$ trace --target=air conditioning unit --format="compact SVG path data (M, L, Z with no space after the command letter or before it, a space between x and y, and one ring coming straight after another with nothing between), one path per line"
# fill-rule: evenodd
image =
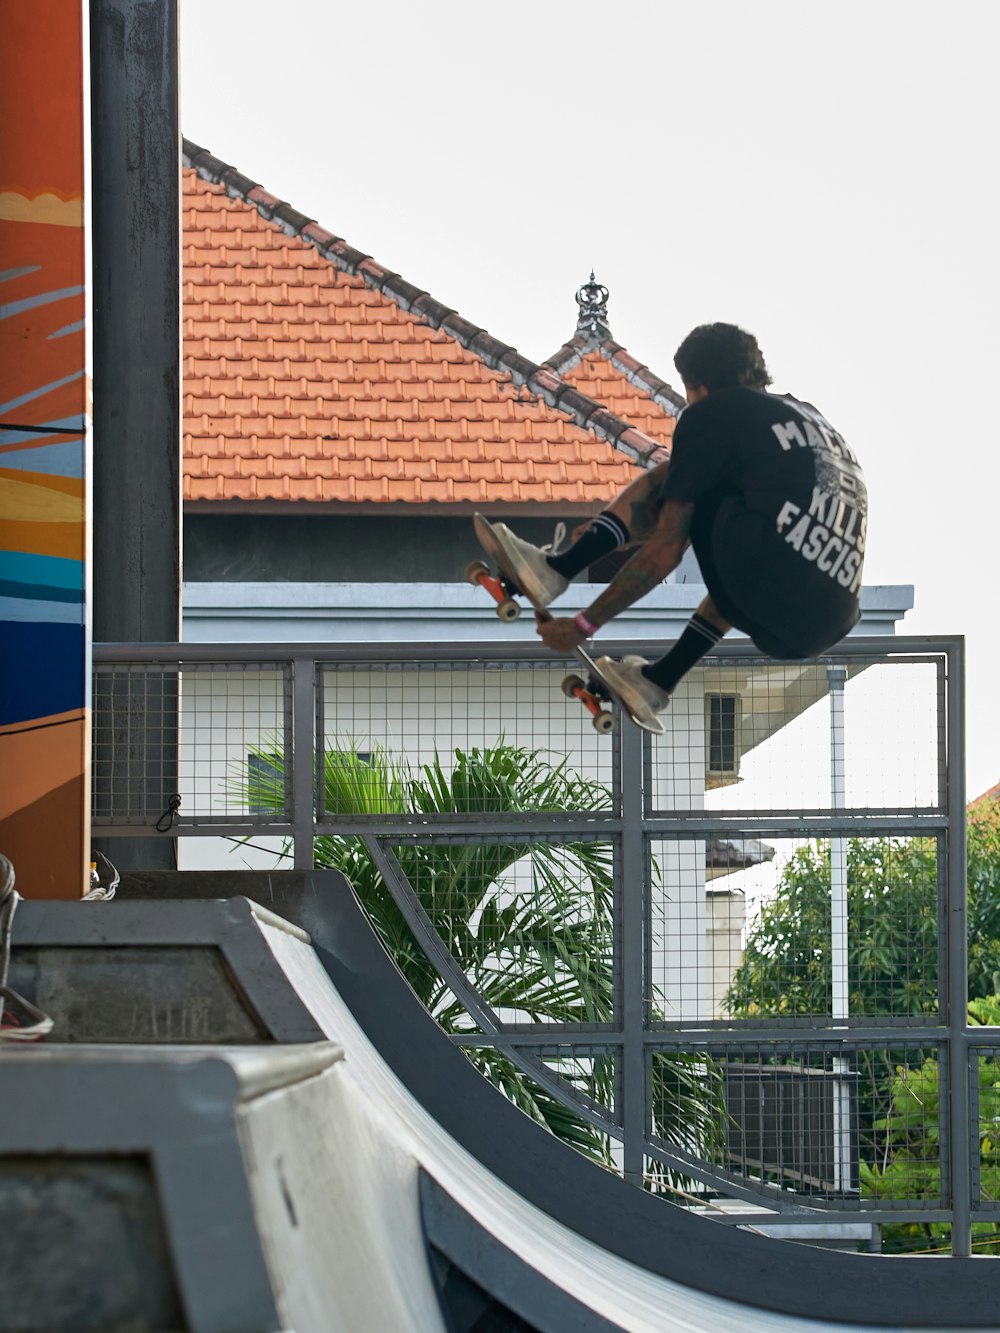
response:
M741 738L742 705L740 695L731 693L710 693L705 695L705 728L706 776L709 787L723 786L738 781L742 749Z
M727 1158L731 1171L767 1180L781 1188L830 1197L856 1196L859 1191L858 1071L850 1066L839 1072L828 1067L817 1068L801 1063L743 1062L735 1050L722 1063L727 1125Z

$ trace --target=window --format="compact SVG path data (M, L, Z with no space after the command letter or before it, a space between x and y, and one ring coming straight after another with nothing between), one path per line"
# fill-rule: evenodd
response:
M733 779L739 776L741 704L739 695L729 694L707 694L705 698L706 742L706 766L708 778Z

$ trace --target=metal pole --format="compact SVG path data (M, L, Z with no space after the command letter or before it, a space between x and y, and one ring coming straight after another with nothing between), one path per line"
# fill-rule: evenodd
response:
M847 865L847 841L841 836L831 837L830 849L831 871L831 1016L835 1026L849 1018L848 882ZM827 668L830 703L830 749L831 805L834 810L844 809L846 802L845 741L845 697L846 669L842 665ZM850 1084L846 1077L833 1081L834 1186L839 1192L851 1188L851 1143ZM849 1062L841 1056L834 1056L832 1062L833 1073L847 1075L850 1071Z
M831 1016L836 1020L847 1020L849 1005L848 951L847 940L847 877L846 840L839 836L831 838ZM831 667L827 669L830 704L830 747L831 807L835 810L843 809L846 803L844 709L844 695L846 672L845 667Z
M293 707L292 818L293 830L294 869L314 869L314 791L315 769L314 727L316 716L314 691L316 675L315 661L297 656L292 661Z
M621 840L622 885L621 957L623 972L622 986L623 1070L623 1168L625 1180L642 1188L645 1160L644 1144L648 1126L646 1059L644 1048L645 1004L644 990L646 976L645 955L646 919L650 906L643 831L644 797L643 766L643 732L622 716L620 739L623 829Z
M971 1255L971 1191L970 1170L973 1150L978 1152L978 1137L971 1134L970 1113L968 1019L968 954L966 817L965 802L965 695L964 640L959 640L948 652L949 688L947 698L948 782L947 931L948 1070L952 1231L952 1254L963 1258Z
M94 439L93 446L93 631L95 640L158 641L176 639L180 632L181 543L180 256L180 159L177 0L91 0ZM108 792L107 771L129 765L144 785L144 802L159 815L177 790L179 705L176 674L165 672L160 681L123 679L118 701L123 727L95 757L95 786L99 802ZM122 839L102 849L123 869L161 869L176 866L176 842L162 834L159 839Z

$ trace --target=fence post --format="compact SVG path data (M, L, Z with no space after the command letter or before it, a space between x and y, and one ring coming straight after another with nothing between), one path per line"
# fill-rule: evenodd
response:
M838 835L830 839L831 873L831 1015L834 1025L846 1024L849 1017L849 972L847 839ZM835 1188L845 1193L851 1189L851 1106L850 1061L842 1056L833 1056L832 1072L839 1076L833 1080L833 1155ZM830 707L830 750L831 808L836 812L846 807L845 692L847 673L845 665L827 667Z
M644 1144L648 1128L647 1105L646 1053L644 1047L646 914L649 909L643 826L644 811L643 754L643 732L620 714L621 793L623 825L621 851L622 861L621 938L623 1060L622 1081L623 1103L623 1175L628 1182L643 1187L645 1158Z
M947 905L946 911L948 983L948 1049L949 1117L952 1230L952 1255L963 1257L971 1255L971 1184L972 1152L978 1152L978 1136L972 1136L970 1122L968 1016L968 953L966 816L965 803L965 749L964 644L949 645L947 710L948 814Z
M295 656L292 660L293 700L292 755L292 808L294 869L312 869L314 865L315 697L316 665L314 659Z

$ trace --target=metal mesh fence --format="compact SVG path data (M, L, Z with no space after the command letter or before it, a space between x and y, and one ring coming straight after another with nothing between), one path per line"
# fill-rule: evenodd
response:
M173 664L99 664L94 671L92 709L93 780L92 784L93 822L144 823L159 816L178 787L179 743L179 671Z
M977 1047L971 1054L970 1075L972 1098L972 1206L977 1216L989 1216L993 1221L993 1230L1000 1228L1000 1041L996 1044Z
M736 1042L705 1045L688 1052L688 1059L700 1062L705 1087L714 1100L715 1124L704 1146L704 1179L719 1194L746 1186L760 1196L827 1204L843 1212L944 1206L948 1180L942 1177L940 1145L948 1127L943 1123L938 1048L927 1044L813 1041L799 1041ZM674 1089L658 1077L655 1059L651 1064L653 1143L670 1148L659 1126L668 1122L675 1099ZM719 1173L712 1183L711 1167Z
M867 818L882 810L927 810L941 808L940 782L946 735L944 682L940 660L899 655L891 660L856 653L839 661L832 655L821 663L778 663L764 657L716 658L679 685L665 719L668 734L652 745L650 805L654 814L697 808L731 812L856 810Z
M97 664L94 674L93 731L93 822L96 827L127 823L146 825L163 814L174 792L181 797L180 814L182 822L231 822L234 817L262 825L288 821L290 808L290 769L286 761L291 751L289 669L256 663L207 662L185 665Z
M650 955L648 1000L663 1019L679 1021L746 1022L833 1019L855 1022L873 1019L892 1024L937 1022L940 1000L940 919L944 888L938 838L750 839L718 837L653 839L650 844Z
M362 666L346 662L323 666L319 696L319 741L325 780L320 792L319 814L405 812L407 779L432 774L431 786L450 783L452 804L449 810L436 809L434 792L427 794L428 813L487 814L496 810L504 779L478 784L471 776L475 756L509 754L512 763L539 776L543 767L582 779L577 784L553 783L530 803L533 810L600 810L611 806L613 748L597 735L581 708L552 708L569 666L534 663L410 663L400 662ZM455 774L470 773L470 782L464 788Z
M559 688L568 666L533 647L373 645L369 652L196 645L175 662L126 660L99 649L94 688L94 824L104 834L152 833L171 791L182 797L177 824L184 867L232 866L232 839L243 839L239 864L335 867L347 875L409 983L457 1044L524 1111L628 1179L697 1207L756 1206L793 1219L858 1211L885 1224L911 1217L949 1230L963 1210L988 1220L996 1197L997 1050L980 1048L966 1080L953 1073L965 1030L964 943L947 932L962 893L960 646L943 641L858 642L817 663L774 663L744 646L721 650L688 676L671 701L665 738L651 738L621 719L615 735L598 735L588 714Z
M346 873L381 937L390 948L417 994L448 1031L460 1032L522 1024L565 1024L581 1035L591 1028L611 1025L615 1018L618 965L615 953L615 852L609 840L592 837L564 840L512 830L504 837L446 837L425 835L404 840L327 835L317 841L317 863Z

